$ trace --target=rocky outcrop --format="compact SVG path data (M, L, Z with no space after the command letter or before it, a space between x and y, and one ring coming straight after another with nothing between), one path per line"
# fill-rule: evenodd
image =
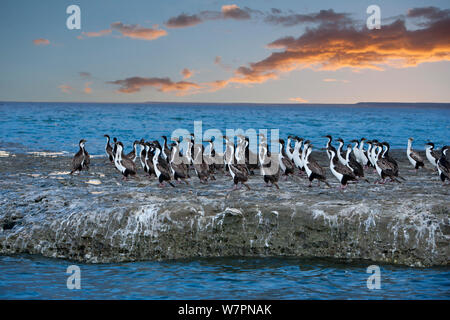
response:
M331 257L349 259L366 259L378 262L419 266L448 265L450 254L450 223L449 188L443 187L431 172L425 171L411 177L404 175L407 179L406 183L381 185L359 183L342 192L334 188L318 187L306 188L307 182L299 177L280 183L281 190L264 187L260 175L250 178L251 190L228 191L231 187L229 177L219 175L218 180L207 186L200 185L194 177L190 186L181 185L176 188L158 189L155 182L142 176L139 180L125 182L104 159L93 159L90 172L71 177L60 169L71 160L63 157L55 158L33 157L44 169L39 172L23 165L30 161L29 156L16 156L14 160L2 157L2 168L8 167L25 168L20 172L8 175L2 170L2 189L0 207L0 254L27 253L94 263L196 257L229 256L280 256ZM375 175L368 175L372 182Z

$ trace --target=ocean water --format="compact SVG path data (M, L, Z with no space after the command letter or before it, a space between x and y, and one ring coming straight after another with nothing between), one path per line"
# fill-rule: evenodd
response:
M323 259L271 258L218 258L187 260L175 260L160 262L140 262L116 264L85 264L26 255L10 256L0 256L0 299L450 299L450 270L446 268L434 268L422 269L385 265L380 265L380 289L367 289L367 279L371 274L367 273L368 262L355 262L351 264ZM80 267L80 289L68 290L67 285L67 267L74 264Z
M74 153L78 150L78 142L82 137L88 141L86 147L91 154L103 154L105 142L104 133L117 138L125 144L126 151L130 151L134 140L143 138L147 140L161 139L161 135L170 136L175 129L194 130L194 121L202 121L203 134L207 129L219 129L224 135L227 129L256 129L278 129L282 138L292 134L309 139L317 146L323 146L327 140L323 136L329 134L348 142L352 139L365 137L389 142L392 148L406 148L407 140L411 136L415 138L414 148L423 150L425 142L432 141L438 147L450 143L447 139L450 131L450 104L440 104L383 107L377 106L370 107L357 105L305 105L209 104L111 104L81 103L15 103L5 102L0 104L0 149L16 152L39 151L50 151Z
M231 258L198 259L105 264L85 264L64 260L25 255L0 256L0 299L258 299L450 299L450 268L412 268L404 266L381 265L381 290L370 290L366 287L368 261L348 262L324 259L268 258ZM293 134L312 140L317 147L322 147L326 140L323 136L327 134L347 140L363 137L389 141L393 148L405 148L408 137L415 137L414 148L421 150L427 141L432 141L439 147L448 143L450 128L450 109L448 105L395 106L390 108L377 106L249 105L139 104L11 103L0 103L0 150L15 153L38 151L65 152L69 157L78 150L78 141L82 138L88 139L87 150L92 154L104 155L105 133L124 142L128 152L134 139L160 139L161 134L170 136L174 130L181 128L193 132L194 121L202 121L203 130L218 129L225 133L225 129L279 129L281 137ZM68 290L66 268L73 263L81 267L81 290Z

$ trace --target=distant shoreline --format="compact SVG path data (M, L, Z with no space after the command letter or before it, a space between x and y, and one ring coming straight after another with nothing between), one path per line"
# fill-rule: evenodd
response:
M427 107L450 108L450 102L443 103L437 102L368 102L346 103L268 103L242 102L162 102L157 101L137 102L61 102L56 102L44 101L40 102L32 101L0 101L0 106L6 104L20 104L24 103L41 104L45 103L48 104L79 104L90 105L94 104L135 105L166 105L170 106L183 105L208 106L273 106L306 107L363 107L372 108L370 107L386 108L390 107L405 108L420 108Z

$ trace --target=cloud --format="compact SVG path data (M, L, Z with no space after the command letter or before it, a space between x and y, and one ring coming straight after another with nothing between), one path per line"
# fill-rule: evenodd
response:
M34 45L38 45L36 46L43 45L49 45L50 43L50 41L48 39L41 38L33 40Z
M255 13L259 12L246 7L247 8L242 9L234 4L230 5L224 5L221 7L221 11L202 11L198 13L190 15L185 13L179 15L168 19L165 25L169 28L182 28L194 26L207 21L224 19L241 20L247 20L251 18L251 13Z
M185 68L181 71L181 75L182 74L184 79L187 79L193 76L193 72L190 70L186 68Z
M320 22L325 13L313 15L306 20L319 22L315 27L309 28L297 37L291 36L280 38L268 44L267 48L277 50L261 60L243 65L235 69L231 77L199 84L184 81L174 82L168 78L147 78L135 77L109 82L120 86L119 92L131 93L139 91L142 87L151 86L162 92L175 92L179 94L207 92L220 90L234 84L241 85L252 85L262 83L272 79L278 79L282 74L307 68L315 70L337 70L345 68L355 71L366 69L383 70L389 67L400 68L413 67L426 62L445 61L450 61L450 18L446 10L423 8L415 8L408 11L408 19L422 17L425 21L421 28L407 29L404 19L398 19L389 24L383 24L380 30L368 30L365 25L358 26L353 24L340 23L341 19L336 17L333 23ZM327 77L324 82L347 82L347 80L339 80ZM222 65L222 60L220 56L215 56L215 64ZM279 14L276 8L272 13ZM342 14L342 20L347 14ZM330 14L329 9L326 14Z
M90 88L90 85L93 83L91 82L87 82L86 81L85 86L83 90L83 92L87 94L91 94L92 92L92 88Z
M57 87L62 91L62 92L70 94L73 89L72 87L66 84L63 84Z
M231 66L223 63L222 61L222 57L220 56L216 56L214 60L214 63L224 69L228 71L232 70L231 69Z
M325 82L338 82L347 83L350 81L348 80L343 80L331 78L326 78L322 80Z
M321 10L317 13L305 14L298 14L292 13L286 14L282 14L282 11L278 9L272 9L271 14L269 14L265 17L264 21L271 24L279 24L285 26L294 26L300 24L308 23L331 24L341 24L350 23L353 22L348 13L336 13L333 9L325 10Z
M170 18L165 24L167 27L172 28L181 28L193 26L198 24L202 22L202 19L197 15L188 15L183 13L178 16Z
M84 78L89 78L91 77L91 73L87 72L79 72L79 75Z
M105 36L111 34L112 30L110 29L106 29L95 32L82 32L82 35L81 35L76 38L80 39L83 39L83 36L88 37L100 37Z
M428 20L428 24L438 21L439 20L448 19L450 16L450 9L441 10L441 9L434 7L424 7L422 8L417 8L409 9L407 13L407 17L410 18L424 18Z
M125 37L129 37L134 39L147 40L154 40L160 37L167 35L166 31L162 29L158 29L158 27L152 28L145 28L138 25L126 25L121 22L116 22L111 24L111 27L119 32Z
M223 5L221 9L222 14L225 19L245 20L251 18L250 15L247 10L240 9L237 5L233 4L231 5Z
M300 97L296 97L294 98L289 98L289 101L300 103L306 103L309 101L307 100L306 100Z
M228 83L259 83L278 78L280 74L296 70L307 68L318 70L337 70L343 68L384 70L385 67L412 67L425 62L450 61L450 18L446 17L429 23L426 28L411 30L407 29L403 20L398 20L388 25L383 25L380 30L368 30L365 26L358 28L353 26L322 24L315 28L308 29L299 37L286 37L276 40L269 44L268 48L281 49L281 52L274 52L264 59L235 69L234 76L224 82Z
M147 87L152 87L156 88L159 92L174 92L178 95L183 95L191 93L197 89L201 89L203 87L195 83L184 81L174 82L169 78L160 78L154 77L150 78L136 77L131 77L122 80L118 80L107 82L108 83L117 85L121 86L120 87L117 92L126 93L132 93L139 92L142 88Z

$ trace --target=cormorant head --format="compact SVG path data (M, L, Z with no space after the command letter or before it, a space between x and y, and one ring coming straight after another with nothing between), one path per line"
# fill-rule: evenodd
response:
M79 146L81 147L85 147L84 146L86 142L86 140L85 139L81 139L79 142Z
M110 139L109 135L105 134L104 137L108 138L109 139Z
M343 145L344 143L344 142L342 138L338 138L337 141L342 143Z
M447 156L447 154L446 154L448 150L449 148L450 150L450 146L443 146L442 148L442 152L444 156Z
M285 141L283 139L279 139L279 143L283 145L285 144Z
M435 147L434 143L430 142L429 142L425 144L427 145L425 146L430 146L428 147L434 148Z

